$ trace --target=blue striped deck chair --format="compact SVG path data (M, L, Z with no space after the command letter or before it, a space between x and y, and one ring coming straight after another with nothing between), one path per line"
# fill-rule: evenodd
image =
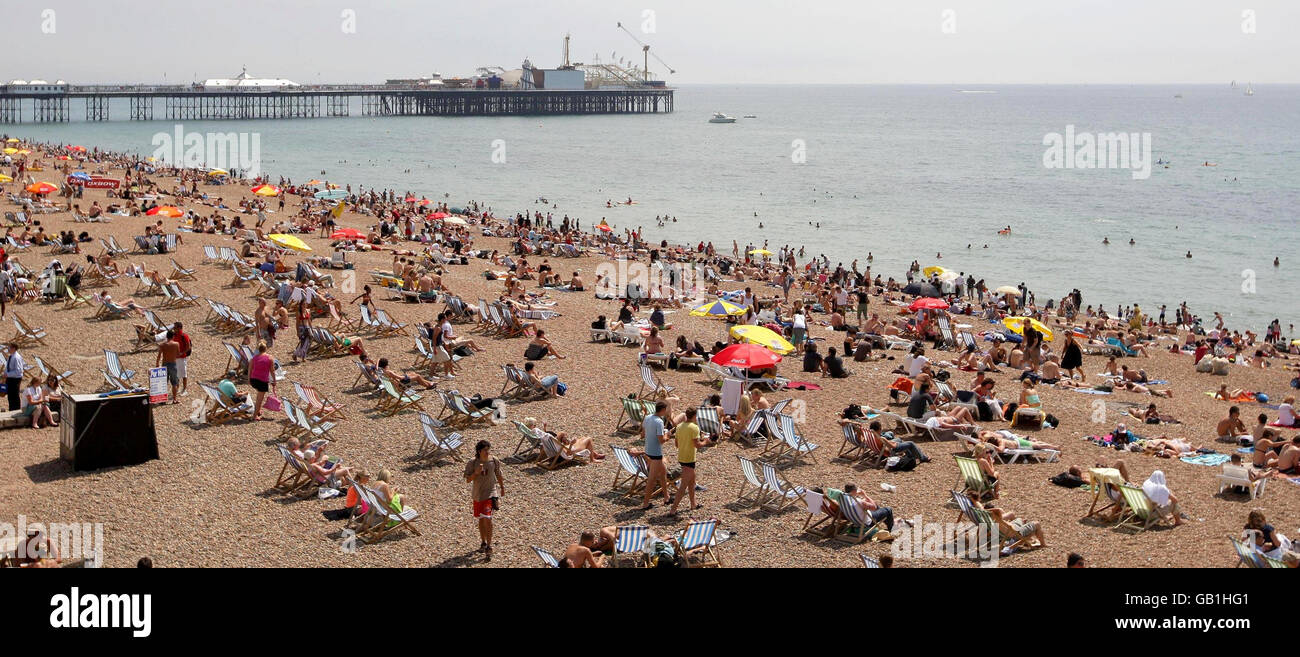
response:
M795 464L800 464L802 456L807 456L816 462L815 451L820 445L809 442L797 431L793 417L785 414L777 414L780 423L781 435L788 448L788 452L793 456Z
M881 568L881 565L878 559L865 554L859 554L860 557L865 568Z
M784 456L788 449L788 445L781 430L780 414L767 411L762 413L764 423L767 433L767 439L760 454L765 458L775 461Z
M442 437L438 436L435 427L443 424L422 411L419 416L422 435L422 439L417 449L416 460L438 462L444 457L449 456L456 462L464 461L459 451L464 442L463 437L457 432L452 432Z
M719 519L713 518L706 520L690 521L679 537L678 542L679 553L686 559L687 567L721 567L722 563L714 539Z
M846 493L841 498L838 505L840 515L844 522L836 536L836 540L857 544L867 540L876 533L878 522L872 520L870 515L856 499Z
M737 499L737 503L746 503L750 507L763 504L767 486L761 474L761 467L760 462L738 455L743 477Z
M557 558L547 551L537 546L531 546L533 550L541 560L546 568L560 568L559 562Z
M667 397L675 388L666 385L661 382L646 362L639 364L642 382L642 385L636 396L641 399L657 399L661 397Z
M610 446L620 467L615 473L612 490L626 496L634 496L642 493L648 477L647 469L643 455L633 455L626 447L612 444Z
M609 559L609 567L617 567L621 557L631 557L637 567L645 564L645 555L643 550L649 534L649 527L645 525L629 525L617 527L615 543Z
M106 372L115 380L121 383L124 389L129 389L131 386L131 381L136 373L134 370L124 369L120 360L120 356L114 351L108 350L104 350L106 366Z
M725 429L720 421L716 407L706 403L698 406L696 421L702 433L707 437L716 442L724 437Z
M770 407L769 412L774 413L783 413L785 408L792 402L792 398L787 398L777 402Z
M804 487L793 485L777 470L773 464L766 462L760 462L766 489L761 508L774 513L779 512L802 498L805 491Z
M741 432L740 436L745 442L751 446L757 446L766 440L766 436L760 433L766 412L761 410L753 413L746 425Z
M859 440L856 431L856 426L852 423L845 423L841 425L843 437L843 441L839 450L836 455L835 459L844 459L851 463L856 462L864 457L866 453L866 445Z

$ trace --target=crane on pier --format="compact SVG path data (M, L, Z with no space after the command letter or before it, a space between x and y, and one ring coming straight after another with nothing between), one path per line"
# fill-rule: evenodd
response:
M616 26L621 29L641 47L643 53L644 65L643 71L644 75L643 82L650 82L650 74L648 66L648 58L653 55L656 60L668 70L669 74L674 74L676 71L657 55L650 51L650 46L644 43L638 38L619 21Z

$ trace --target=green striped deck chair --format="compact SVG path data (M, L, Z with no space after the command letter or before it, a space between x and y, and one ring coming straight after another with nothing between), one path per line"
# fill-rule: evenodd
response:
M972 458L954 455L960 472L960 478L958 483L962 486L961 492L972 491L979 493L982 497L991 495L994 487L980 468L978 462Z
M1144 531L1160 520L1160 515L1156 509L1154 504L1140 487L1125 484L1120 487L1123 503L1123 509L1116 527L1126 527L1133 528L1139 531Z
M640 400L621 397L622 407L618 423L614 429L619 432L638 432L643 421L647 415L654 413L655 401Z

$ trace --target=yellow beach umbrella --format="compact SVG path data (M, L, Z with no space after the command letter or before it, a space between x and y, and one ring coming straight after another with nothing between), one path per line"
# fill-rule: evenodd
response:
M719 299L695 308L689 314L698 317L722 317L743 315L747 310L743 307Z
M749 325L737 325L730 330L730 336L764 347L778 354L785 355L794 352L794 346L780 335L765 327Z
M923 269L922 272L923 276L927 277L927 278L935 274L943 275L949 271L940 266L930 266Z
M284 234L273 234L268 236L269 240L285 248L302 252L309 252L313 249L307 245L297 236Z
M769 256L773 255L773 252L765 249L756 249L748 252L750 255L754 255Z
M1012 331L1017 334L1023 335L1024 325L1027 323L1042 335L1045 340L1051 341L1054 336L1052 330L1037 320L1025 317L1014 316L1003 319L1003 324Z
M20 143L20 140L17 138L8 138L5 143Z
M9 176L4 174L0 174L0 183L12 182L13 178Z
M18 153L18 149L13 147L7 147L2 150L6 154L10 154L10 155Z
M223 169L213 169L207 173L210 176L218 176L229 175L229 172Z
M23 155L27 155L32 153L32 151L25 149L20 149L19 151L18 149L18 154Z

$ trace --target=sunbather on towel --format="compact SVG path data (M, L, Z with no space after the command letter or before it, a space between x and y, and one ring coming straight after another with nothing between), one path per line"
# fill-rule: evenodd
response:
M1160 436L1155 438L1149 439L1144 443L1144 450L1157 456L1165 458L1176 458L1183 454L1187 453L1196 452L1198 448L1185 441L1177 439L1170 439L1165 436Z
M1172 389L1158 390L1146 386L1141 384L1130 381L1125 381L1116 385L1117 388L1121 388L1129 391L1149 394L1155 396L1159 396L1169 398L1173 397Z

